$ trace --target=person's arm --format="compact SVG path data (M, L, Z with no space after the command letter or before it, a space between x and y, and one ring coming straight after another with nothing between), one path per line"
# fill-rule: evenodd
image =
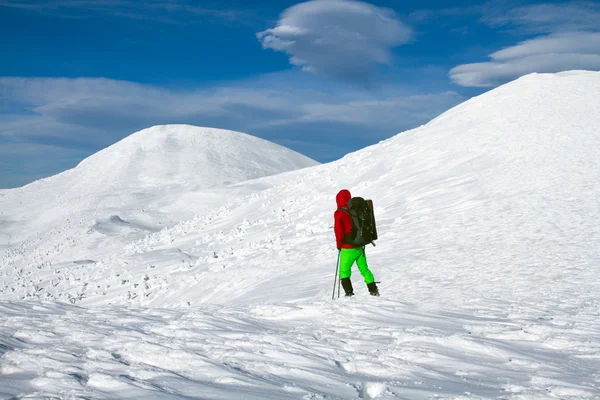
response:
M334 229L336 240L336 246L339 251L342 246L344 238L346 234L346 229L343 216L344 218L345 212L343 211L339 210L334 213Z

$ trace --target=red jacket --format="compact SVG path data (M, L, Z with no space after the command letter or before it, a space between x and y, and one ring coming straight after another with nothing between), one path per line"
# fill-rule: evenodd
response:
M344 237L352 232L352 220L348 212L347 202L351 199L351 193L347 190L341 190L336 197L337 209L334 214L334 229L336 240L336 245L338 249L343 248L355 248L362 247L343 243Z

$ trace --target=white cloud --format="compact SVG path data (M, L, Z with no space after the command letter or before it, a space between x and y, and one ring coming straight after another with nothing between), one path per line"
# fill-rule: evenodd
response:
M527 40L517 45L500 50L490 55L492 61L460 65L452 69L449 74L452 80L461 86L484 87L493 87L504 83L523 75L535 72L542 73L549 73L570 70L600 70L600 32L574 32L549 35Z
M411 94L400 88L387 87L385 91L377 92L346 88L317 79L306 85L291 83L286 86L284 77L273 77L271 86L266 82L244 84L207 90L177 91L124 81L118 81L100 78L59 79L49 78L0 78L0 96L6 104L16 104L28 111L27 115L19 114L0 114L0 136L25 136L40 129L50 122L54 124L46 131L39 133L54 137L61 137L66 127L106 129L125 128L137 124L144 128L152 123L180 122L193 120L199 124L203 120L237 122L249 128L259 129L266 126L313 122L350 123L365 125L376 124L382 113L391 113L378 123L385 126L389 120L394 120L394 113L403 113L410 121L419 120L423 111L431 117L463 99L454 93L443 93L424 96Z
M538 4L515 8L508 11L491 3L482 9L484 13L481 21L493 27L506 27L519 35L538 36L490 54L490 61L466 64L457 66L450 71L449 75L454 82L462 86L483 87L493 87L530 73L550 73L568 70L600 70L600 4L594 2L576 1L577 2Z
M377 64L390 64L392 58L390 49L410 41L412 36L412 30L398 19L393 11L362 2L350 0L313 0L293 6L282 13L276 27L256 34L264 48L287 53L290 57L290 62L306 71L323 75L335 79L354 82L364 82L368 80Z
M492 7L485 8L485 14L482 19L482 21L492 26L498 27L503 26L516 26L525 31L531 33L552 33L567 32L589 30L596 30L600 29L599 25L600 17L600 4L593 2L579 2L572 2L548 4L538 4L515 8L511 9L507 11L495 9Z
M531 56L553 54L557 55L564 54L600 54L600 33L590 32L576 32L565 34L559 34L537 38L525 41L517 45L495 52L489 56L496 61L502 61Z

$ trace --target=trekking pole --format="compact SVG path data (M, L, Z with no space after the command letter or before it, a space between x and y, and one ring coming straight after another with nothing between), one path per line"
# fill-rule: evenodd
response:
M339 263L341 251L338 251L338 256L336 264L336 269L334 278L333 291L332 296L332 300L335 299L335 294L336 284L338 273ZM339 297L339 281L338 283L338 299Z

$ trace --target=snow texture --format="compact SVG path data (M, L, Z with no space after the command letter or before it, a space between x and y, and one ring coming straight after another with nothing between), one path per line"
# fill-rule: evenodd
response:
M38 398L367 399L600 399L600 224L600 72L573 72L529 75L459 105L428 124L352 154L336 162L251 180L229 178L203 183L203 175L175 166L154 169L185 177L172 186L167 173L155 179L147 161L132 161L129 156L145 146L143 139L133 141L113 168L99 153L71 171L19 189L0 191L0 398ZM368 258L383 297L371 298L354 269L355 298L330 300L336 255L332 226L336 192L343 188L374 201L380 239L375 247L367 247ZM232 156L205 167L227 176L245 156ZM278 160L290 168L308 166L311 161L289 153ZM160 151L165 142L157 137L158 162L167 164L177 158ZM274 158L271 152L253 160L257 170ZM104 186L103 177L114 184L115 191Z

